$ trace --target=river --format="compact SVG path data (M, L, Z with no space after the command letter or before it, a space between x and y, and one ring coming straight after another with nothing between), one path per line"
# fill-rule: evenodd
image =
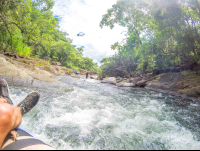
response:
M103 84L98 81L90 79L76 79L69 77L58 77L59 84L55 85L51 84L44 84L39 87L10 86L11 99L15 100L14 104L16 105L21 101L32 91L38 91L41 95L40 101L35 108L23 117L23 121L21 127L37 138L52 146L53 148L61 150L73 150L77 149L82 150L105 150L170 150L175 149L200 150L200 118L198 104L188 102L185 106L179 104L180 100L172 96L144 89L134 88L120 88L116 86L107 84Z

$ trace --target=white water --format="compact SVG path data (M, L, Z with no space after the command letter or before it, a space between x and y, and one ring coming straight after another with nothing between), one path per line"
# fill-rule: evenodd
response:
M38 88L10 87L11 91L11 96L15 102L15 106L26 97L26 95L32 91L38 91L41 95L41 99L37 106L29 113L24 117L21 127L37 138L52 146L53 148L62 150L87 149L107 149L136 150L141 149L145 150L152 149L165 149L169 150L174 149L182 149L195 150L200 148L199 111L196 109L198 105L189 103L186 107L177 106L178 99L159 93L143 89L131 88L120 88L112 85L104 84L94 80L75 79L68 77L62 77L58 79L63 83L59 87L49 87L44 89Z

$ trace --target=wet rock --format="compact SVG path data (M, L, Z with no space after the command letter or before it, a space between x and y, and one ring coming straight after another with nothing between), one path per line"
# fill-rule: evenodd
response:
M114 77L109 77L104 79L102 79L104 80L100 82L102 83L107 83L116 85L116 78Z
M80 76L73 73L72 75L71 73L71 77L79 79L82 78Z
M102 77L98 75L98 80L103 80L103 78Z
M117 78L116 79L116 83L119 83L123 81L124 79L120 77L119 77Z
M90 79L93 79L98 80L98 75L94 75L90 76Z
M133 83L122 82L115 84L119 87L133 87L137 86Z
M140 77L136 77L138 78L134 78L130 79L130 83L138 84L136 83L142 80L142 78Z
M145 87L147 85L147 81L146 80L142 80L142 81L137 82L136 86L141 87Z

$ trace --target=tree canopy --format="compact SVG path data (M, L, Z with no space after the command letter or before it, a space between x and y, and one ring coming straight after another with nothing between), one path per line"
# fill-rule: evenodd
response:
M54 17L51 9L53 8L54 4L53 0L1 0L0 3L0 50L7 51L11 51L16 53L20 56L24 57L29 56L40 58L42 58L46 56L50 57L52 61L57 61L69 68L80 68L90 70L96 69L95 64L92 59L86 58L83 57L83 48L74 48L71 44L72 40L66 37L68 34L59 30L59 22L58 18Z
M163 70L167 67L182 67L186 69L187 66L195 62L199 64L200 58L200 1L198 0L128 0L118 0L117 3L112 6L102 18L100 23L100 27L108 26L112 29L117 24L128 28L126 43L120 44L117 42L110 47L113 49L117 49L118 53L112 57L102 60L102 71L105 76L128 76L151 71L155 69Z

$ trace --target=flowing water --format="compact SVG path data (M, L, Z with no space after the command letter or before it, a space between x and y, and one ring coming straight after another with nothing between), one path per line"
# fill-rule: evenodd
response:
M200 122L200 118L198 104L192 103L188 103L184 106L179 104L180 100L168 95L144 89L132 88L120 88L113 85L103 84L98 81L81 79L74 79L70 77L58 77L59 83L58 85L42 85L39 87L22 87L11 86L11 96L15 101L15 105L25 98L27 94L33 91L38 91L41 95L41 99L37 106L23 118L23 121L21 127L37 138L52 146L53 148L62 150L83 149L102 149L110 149L114 150L118 149L123 150L146 150L153 149L157 150L186 149L200 149L200 132L199 128Z

